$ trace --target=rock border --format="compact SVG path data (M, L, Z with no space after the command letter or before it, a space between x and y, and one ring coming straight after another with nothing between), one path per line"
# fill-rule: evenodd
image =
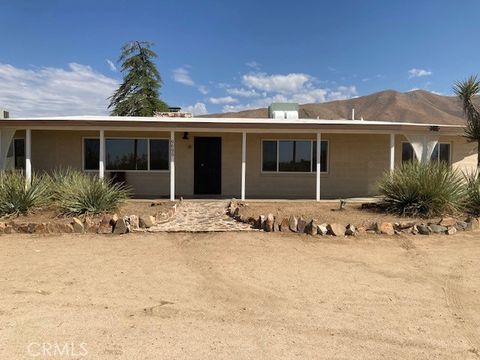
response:
M480 218L473 217L469 217L464 220L456 219L452 217L444 217L438 222L429 222L429 223L410 221L406 221L394 223L387 222L367 221L359 226L352 224L328 223L320 223L315 219L304 219L300 216L292 216L283 219L277 218L272 214L261 215L257 218L240 216L240 207L245 206L232 199L227 209L227 214L237 221L249 224L254 228L268 232L273 232L277 231L295 233L305 233L313 236L317 235L322 236L328 235L335 236L354 236L363 234L394 235L406 234L421 235L440 234L449 235L453 235L460 231L475 231L480 230Z
M74 217L64 222L44 222L40 223L30 222L17 222L14 220L0 222L0 234L12 234L16 233L25 234L69 234L73 233L82 234L88 233L93 234L125 234L131 232L143 232L156 225L171 221L175 217L177 210L177 204L173 204L166 212L159 212L154 215L146 216L138 216L133 214L120 218L115 214L106 214L99 218L94 218L87 216L82 218Z

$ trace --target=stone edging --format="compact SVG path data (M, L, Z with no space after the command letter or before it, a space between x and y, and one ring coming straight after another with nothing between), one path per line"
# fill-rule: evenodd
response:
M239 222L247 223L256 228L268 232L274 232L279 231L283 232L304 233L312 235L353 236L365 233L372 234L394 235L405 234L418 234L422 235L439 234L452 235L460 231L474 231L480 229L480 225L479 218L469 217L463 221L450 217L443 218L437 223L424 223L412 221L407 221L396 223L369 221L357 227L353 224L327 223L319 223L314 219L310 219L306 220L301 217L291 216L288 218L279 219L275 218L273 214L261 215L256 219L251 217L247 218L240 215L240 207L236 201L232 200L227 209L227 214Z
M120 218L115 214L111 215L107 214L100 219L95 219L90 217L65 219L65 222L49 222L35 223L17 222L14 220L4 222L0 222L0 234L11 234L15 233L32 234L63 234L67 233L116 234L124 234L130 232L136 232L145 231L149 228L155 225L171 221L175 217L177 210L177 204L175 204L164 213L153 216L143 216L131 215Z

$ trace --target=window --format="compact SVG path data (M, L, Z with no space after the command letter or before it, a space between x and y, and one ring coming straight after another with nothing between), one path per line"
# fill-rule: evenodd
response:
M130 171L165 170L169 170L169 141L165 139L133 139L107 138L105 141L105 149L106 171ZM99 152L100 144L99 139L84 139L84 170L98 170L99 162Z
M19 169L25 169L25 140L22 138L14 138L11 143L8 149L7 154L7 168L12 169L10 168Z
M84 170L98 170L99 164L99 143L100 143L98 139L84 139Z
M263 161L262 170L265 171L277 171L277 141L264 141L263 144Z
M150 140L150 170L169 170L169 140Z
M416 157L414 153L413 146L409 143L404 142L403 144L402 142L402 162L412 161L417 158Z
M105 139L106 146L106 169L111 170L148 170L147 139Z
M262 143L262 171L269 172L316 172L316 141L306 140L269 140ZM321 172L327 172L327 157L328 141L321 141L321 152L320 156L321 166Z
M14 163L15 169L24 169L25 167L25 141L22 137L22 139L18 138L20 139L14 139L13 144L14 142Z
M450 164L450 143L437 143L432 153L430 160L433 161L442 161ZM402 162L411 161L415 160L416 158L412 145L405 141L402 145Z

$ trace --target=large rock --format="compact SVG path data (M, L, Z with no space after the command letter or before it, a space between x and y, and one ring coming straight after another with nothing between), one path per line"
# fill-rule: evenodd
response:
M416 225L416 227L417 230L420 235L430 235L431 231L431 230L427 225L421 224Z
M452 235L456 234L457 230L454 226L451 226L447 228L446 234L448 235Z
M98 224L92 219L93 218L86 216L83 222L84 227L84 231L90 233L97 233L98 229Z
M457 222L457 220L451 217L444 217L446 218L442 218L438 224L439 225L447 227L454 226Z
M466 219L466 221L467 225L465 230L468 231L475 231L479 230L480 226L480 224L477 218L471 217L470 217Z
M376 221L365 221L363 224L363 229L364 227L365 231L377 231L378 225Z
M392 223L388 222L382 222L378 227L378 232L385 235L394 235L395 233L395 231Z
M265 220L264 229L267 232L273 232L274 230L274 222L275 220L273 214L269 213L266 218Z
M345 235L350 236L354 236L356 233L356 227L352 224L348 224L346 228Z
M289 226L290 223L288 218L284 218L281 222L279 228L280 231L283 232L288 232L290 231Z
M317 227L318 227L317 222L315 219L312 219L307 225L305 228L305 232L310 235L315 236L313 235L317 235L318 232Z
M117 214L113 214L110 218L110 225L113 227L116 223L118 219L118 215Z
M298 219L294 216L290 216L289 221L289 229L293 232L297 232Z
M139 226L142 228L149 228L155 225L155 219L153 216L149 215L147 216L140 216L139 221Z
M131 228L131 230L136 231L134 230L139 230L139 219L137 215L130 215L128 218L129 223Z
M467 223L463 221L458 221L460 222L457 222L454 226L457 230L458 231L465 231L467 228Z
M323 236L328 234L328 225L325 223L323 223L317 226L317 234Z
M129 225L125 218L119 218L116 223L113 229L113 233L116 234L124 234L129 232Z
M305 231L306 225L307 227L307 222L304 218L300 217L297 223L297 231L300 233L304 233Z
M447 227L445 226L434 224L430 224L429 227L432 233L441 234L442 234L446 233L447 229Z
M400 231L409 229L413 227L416 223L413 221L401 221L403 222L396 223L394 227L396 230L400 230Z
M279 219L275 217L274 220L274 224L273 231L275 232L279 232L280 230L280 228Z
M74 217L72 220L71 224L73 228L73 232L76 233L84 233L84 226L82 222L82 221L77 218Z
M344 236L346 231L346 227L344 225L337 223L332 223L327 225L328 234L335 236Z
M260 229L264 229L265 222L266 218L265 215L260 215L257 220L256 225L257 228Z

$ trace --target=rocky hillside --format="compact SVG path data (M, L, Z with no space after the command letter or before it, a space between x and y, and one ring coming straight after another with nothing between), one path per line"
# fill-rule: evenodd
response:
M460 104L456 97L439 95L423 90L417 90L403 93L391 90L387 90L369 95L345 100L300 105L300 118L341 119L351 119L352 108L355 108L355 118L376 121L418 122L444 124L461 124L465 122ZM253 118L267 118L267 108L261 108L237 112L206 115L210 117Z

